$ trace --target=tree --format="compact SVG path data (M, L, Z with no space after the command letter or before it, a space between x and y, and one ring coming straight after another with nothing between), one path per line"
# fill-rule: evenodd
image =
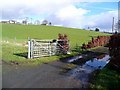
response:
M48 23L48 21L47 20L43 20L42 23L42 25L47 25Z
M52 24L50 21L49 23L50 27Z
M99 31L98 27L97 29L96 27L95 31Z
M23 24L27 24L27 21L25 20L22 21Z

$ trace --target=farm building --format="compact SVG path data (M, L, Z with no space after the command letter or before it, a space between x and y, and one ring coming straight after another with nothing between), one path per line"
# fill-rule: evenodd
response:
M9 23L11 24L15 24L18 23L14 20L9 20Z

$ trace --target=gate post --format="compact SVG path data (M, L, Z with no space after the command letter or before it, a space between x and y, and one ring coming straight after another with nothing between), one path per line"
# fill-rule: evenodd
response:
M33 58L33 42L35 41L31 40L30 41L30 52L31 50L30 55L31 53L31 58Z
M31 52L31 42L29 38L28 40L28 58L31 58L31 54L30 56Z

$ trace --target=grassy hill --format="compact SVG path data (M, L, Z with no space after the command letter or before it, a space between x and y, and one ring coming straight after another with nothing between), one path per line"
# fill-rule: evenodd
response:
M50 26L34 25L23 25L7 24L2 24L2 36L3 40L14 40L16 37L16 41L20 42L27 41L28 37L32 38L45 39L57 39L58 35L58 33L67 34L70 41L71 47L73 47L77 44L80 45L85 42L89 42L87 41L91 40L91 36L106 35L106 34L98 32L91 31L78 29L68 28L54 26Z
M45 57L37 59L29 59L29 60L25 57L27 57L27 51L28 51L27 47L25 47L18 44L21 44L27 42L29 36L31 38L44 39L57 39L58 37L58 33L67 34L70 41L70 43L71 49L75 47L77 45L75 44L80 45L89 41L90 39L91 41L91 36L106 35L110 35L108 34L107 34L99 32L84 30L79 29L67 28L54 26L50 26L34 25L25 25L9 24L2 24L2 56L2 60L5 61L10 61L27 62L34 62L38 64L38 63L42 63L52 61L57 60L61 57L57 56Z

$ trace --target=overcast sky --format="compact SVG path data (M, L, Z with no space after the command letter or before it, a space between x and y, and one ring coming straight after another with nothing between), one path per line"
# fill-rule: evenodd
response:
M87 27L94 28L98 27L99 29L100 27L101 31L109 31L111 30L112 22L112 18L115 17L115 22L117 21L118 13L118 1L120 0L1 0L0 7L1 8L2 8L0 12L2 12L2 17L0 17L3 20L7 20L11 19L18 20L20 19L21 20L25 19L25 17L29 17L29 19L31 18L34 20L41 20L39 21L46 19L49 21L51 21L53 25L61 25L66 27L70 27L83 28L87 29Z

